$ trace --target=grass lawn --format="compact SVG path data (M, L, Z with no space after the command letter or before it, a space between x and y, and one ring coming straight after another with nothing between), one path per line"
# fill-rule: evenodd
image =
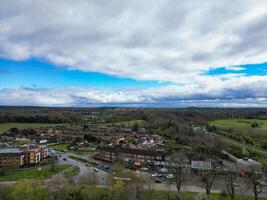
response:
M1 133L11 128L16 128L20 129L33 128L50 127L61 125L63 124L57 124L41 123L0 123L0 133Z
M75 166L71 166L73 167L67 168L68 169L64 170L64 173L65 177L71 177L77 175L80 171L79 167Z
M77 150L68 148L68 144L57 144L55 145L49 145L49 148L53 148L53 149L58 151L65 152L67 151L72 153L75 154L82 155L86 155L90 152L86 150Z
M61 172L71 167L71 165L55 165L55 167L52 171L51 168L52 167L42 167L42 170L39 171L39 170L35 168L34 169L26 170L28 169L23 170L21 169L16 171L8 172L2 176L0 176L0 181L13 181L21 179L27 179L40 178L40 179L52 177L52 176Z
M153 190L149 191L147 189L144 193L145 198L143 199L150 200L160 200L171 199L167 196L172 197L177 193L175 192L161 191L157 190ZM182 192L182 196L187 200L201 199L216 200L230 200L230 198L226 196L223 196L219 194L211 194L210 193L209 198L202 198L205 197L205 194L201 194L189 192ZM237 196L236 200L254 200L254 197L238 196ZM267 200L267 198L259 198L259 200Z
M54 145L50 145L47 147L52 148L56 150L63 151L67 151L68 149L68 145L66 144L58 144Z

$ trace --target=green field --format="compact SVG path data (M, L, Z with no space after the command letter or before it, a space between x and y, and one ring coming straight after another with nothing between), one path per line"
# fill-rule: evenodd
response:
M57 174L69 168L71 168L71 165L56 165L53 170L49 167L43 167L42 170L39 170L35 168L34 169L26 170L28 169L23 170L21 169L17 171L10 171L5 173L4 175L0 176L0 181L13 181L21 179L29 179L38 178L42 179L45 178L49 178L56 174Z
M21 129L32 128L50 127L61 125L62 124L57 124L41 123L0 123L0 133L1 133L8 130L8 129L13 128L17 128L21 130Z
M228 120L219 120L211 121L210 124L211 125L221 128L248 128L250 129L253 122L255 122L260 125L259 126L258 128L254 128L254 129L258 129L265 130L267 131L267 120L253 119L230 119Z
M234 140L239 143L248 144L246 145L251 145L262 148L263 149L267 149L267 120L253 119L231 119L227 120L218 120L212 121L208 124L215 127L215 129L213 132ZM258 126L256 127L252 127L253 122L258 124Z
M144 120L131 120L129 121L123 121L111 123L108 124L118 125L117 126L123 125L126 126L133 126L136 122L138 125L142 125L144 122Z

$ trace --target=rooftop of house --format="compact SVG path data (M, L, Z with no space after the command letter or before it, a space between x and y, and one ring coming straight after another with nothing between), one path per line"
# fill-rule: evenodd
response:
M139 155L148 156L163 156L165 155L164 152L160 151L150 151L142 149L138 149L124 148L108 147L104 147L100 148L101 150L115 153L123 153Z
M46 145L40 145L28 144L30 145L26 144L24 146L23 144L20 148L21 150L28 151L38 151L42 148L46 148Z
M11 148L13 149L0 149L0 157L6 156L4 157L8 156L21 155L23 152L20 150L16 148Z
M257 161L250 159L239 159L238 158L237 163L245 166L256 166L259 165L257 166L263 165Z

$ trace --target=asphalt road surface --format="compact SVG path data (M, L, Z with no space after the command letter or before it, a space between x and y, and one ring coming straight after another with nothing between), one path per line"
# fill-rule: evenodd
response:
M108 173L102 170L97 168L97 172L95 171L95 167L87 166L85 164L69 158L67 157L71 154L65 153L61 154L61 156L58 160L59 164L68 164L79 167L80 171L77 175L73 177L73 180L77 183L82 177L86 177L87 176L92 175L92 173L95 173L96 177L96 183L99 185L106 185L108 180ZM63 160L63 158L65 158L68 160Z

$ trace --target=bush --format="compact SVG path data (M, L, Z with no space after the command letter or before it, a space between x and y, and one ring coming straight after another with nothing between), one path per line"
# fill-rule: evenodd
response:
M267 141L264 141L263 143L262 141L261 148L266 149L267 149Z

